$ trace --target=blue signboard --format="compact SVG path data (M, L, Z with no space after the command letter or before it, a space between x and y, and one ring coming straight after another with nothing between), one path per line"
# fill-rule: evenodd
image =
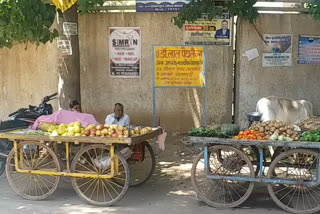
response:
M298 58L298 64L320 64L320 37L303 36L299 36Z
M178 1L172 0L136 0L136 12L178 12L183 6L183 5L187 4L192 0L176 0Z

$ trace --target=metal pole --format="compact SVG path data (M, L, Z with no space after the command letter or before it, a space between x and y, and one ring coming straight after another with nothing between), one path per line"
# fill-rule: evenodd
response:
M155 129L156 125L156 96L155 89L156 91L155 84L155 70L154 63L155 65L154 50L154 45L152 48L152 53L153 69L153 126ZM153 141L153 145L155 154L157 154L157 149L156 138L154 138Z

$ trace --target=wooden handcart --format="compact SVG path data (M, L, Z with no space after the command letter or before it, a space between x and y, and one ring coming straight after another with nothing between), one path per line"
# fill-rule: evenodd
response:
M70 177L74 189L79 196L90 204L100 206L109 206L120 200L125 194L129 186L137 186L147 181L152 174L155 166L155 157L152 148L147 141L161 134L162 129L155 129L150 133L136 137L128 138L94 137L69 137L57 136L57 137L37 135L28 135L9 133L0 133L0 138L8 139L13 142L13 148L8 156L6 166L6 173L9 184L15 192L26 199L35 200L40 200L46 198L54 192L57 188L61 177ZM126 158L121 151L125 150L128 146L132 152Z
M225 139L201 137L190 137L189 142L203 144L203 150L194 161L191 172L193 186L199 198L211 206L222 208L236 207L246 201L252 192L255 183L266 183L268 191L272 199L278 206L287 211L293 213L317 213L320 209L320 169L319 156L320 142L302 142L294 141L290 142L276 141L263 141L245 140ZM277 148L275 154L271 160L264 158L264 149L268 147ZM246 153L247 149L257 148L258 152L256 161Z

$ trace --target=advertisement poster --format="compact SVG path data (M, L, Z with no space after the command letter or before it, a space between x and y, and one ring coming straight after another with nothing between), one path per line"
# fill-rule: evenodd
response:
M178 12L183 6L183 5L187 4L192 0L177 0L179 1L171 0L136 0L136 12Z
M72 55L72 47L71 42L70 40L58 38L57 41L57 46L60 51L61 51L62 55L67 56Z
M205 87L205 82L204 67L205 52L204 47L196 46L154 46L154 63L154 69L155 87Z
M320 37L303 36L299 36L298 56L298 64L320 64Z
M265 43L269 46L269 50L264 53L263 52L262 63L262 67L266 67L287 66L292 66L292 35L290 34L264 34L263 36Z
M141 29L138 27L110 27L109 30L109 52L110 76L113 77L130 78L141 77Z
M63 22L63 34L67 36L72 35L76 35L78 34L77 29L77 23L69 22Z
M193 24L186 24L183 26L184 44L187 45L231 45L232 31L232 21L229 14L215 18L217 19L210 20L200 19L196 20Z

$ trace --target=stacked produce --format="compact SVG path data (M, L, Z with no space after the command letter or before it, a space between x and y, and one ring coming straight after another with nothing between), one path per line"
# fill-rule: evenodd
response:
M267 140L267 139L264 135L264 134L258 132L258 131L251 130L248 130L244 131L240 131L238 135L232 138L234 139L238 139L255 140Z
M131 130L127 127L115 125L109 125L103 124L97 125L91 124L86 127L82 127L81 123L78 120L77 122L73 122L69 124L64 124L62 123L58 125L56 124L44 123L40 123L38 128L44 132L48 132L50 136L88 136L111 137L129 137L129 136L133 137L145 134L152 132L152 127L147 127L141 128L143 127L138 126Z
M249 128L252 130L258 131L260 133L264 134L266 138L270 138L270 140L295 140L295 141L299 140L300 133L295 131L294 130L294 126L292 125L288 125L283 122L279 121L266 121L268 122L257 123L251 124L253 125Z
M299 126L303 132L304 131L316 130L320 128L320 117L318 116L313 116L303 121L299 124Z
M228 136L226 134L222 133L221 129L214 129L198 128L192 128L188 133L189 136L204 137L210 137L223 138L227 138Z
M307 141L320 142L320 128L315 130L309 131L304 132L304 133L301 139L299 140L302 141Z

